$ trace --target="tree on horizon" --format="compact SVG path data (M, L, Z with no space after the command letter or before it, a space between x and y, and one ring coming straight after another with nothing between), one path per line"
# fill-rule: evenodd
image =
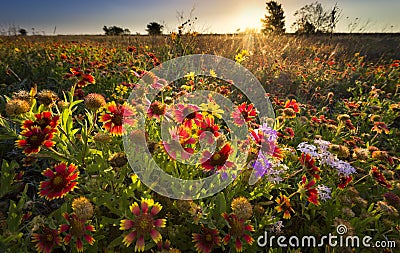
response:
M147 26L146 32L147 31L149 35L161 35L162 33L162 29L163 31L164 26L156 22L150 22Z
M313 2L315 3L308 4L304 6L295 12L294 15L297 19L292 26L296 27L296 33L301 34L309 34L328 33L334 29L334 24L336 25L338 18L337 13L338 15L338 10L336 6L332 12L324 10L321 3L317 2Z
M105 35L129 35L131 33L129 29L126 28L124 29L120 27L116 26L108 26L110 27L105 26L104 25L103 30L105 33Z
M260 19L263 24L263 26L262 33L266 34L270 33L274 33L279 34L285 33L285 20L284 11L281 5L275 1L273 0L266 3L266 9L268 13L268 14L265 15L264 19Z

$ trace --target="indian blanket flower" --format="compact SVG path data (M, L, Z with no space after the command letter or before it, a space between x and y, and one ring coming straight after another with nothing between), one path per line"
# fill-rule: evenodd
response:
M34 115L35 120L28 119L23 122L21 128L23 129L20 135L26 138L16 141L16 145L20 148L24 149L23 153L27 154L27 155L40 152L41 145L48 148L54 146L55 142L52 141L54 132L57 132L56 128L58 124L59 116L53 116L51 112L46 111Z
M205 171L212 171L214 170L219 171L223 169L225 167L230 167L234 164L232 162L228 161L229 156L232 151L232 147L227 142L219 151L212 154L208 151L204 151L203 154L202 162L202 166Z
M176 159L178 154L181 158L185 160L189 158L194 153L194 149L190 147L190 145L196 143L196 139L192 137L191 136L187 129L185 128L181 125L181 126L169 129L170 134L171 136L171 140L167 141L163 141L163 145L164 149L169 156L174 159Z
M294 138L295 134L293 128L289 127L286 127L284 131L282 132L284 133L278 133L279 137L282 137L286 139L290 139Z
M399 196L392 192L386 192L388 193L384 193L383 196L389 204L396 207L400 207L400 198Z
M55 247L60 246L61 246L61 238L57 229L52 229L48 227L44 226L39 233L33 233L31 239L32 237L32 242L36 243L35 246L36 250L40 253L50 253Z
M285 108L283 111L283 115L281 115L285 118L289 118L289 119L297 117L296 116L296 112L291 108Z
M53 130L50 128L45 128L43 129L39 127L35 126L27 129L25 129L19 134L24 138L16 141L16 146L23 149L23 153L27 155L34 154L39 152L42 146L48 148L52 148L56 142L52 141L53 137Z
M181 104L177 104L175 109L174 111L174 115L177 122L181 123L186 127L191 129L193 126L193 124L198 125L200 125L203 120L203 116L200 112L200 108L198 106L190 104L186 105Z
M155 101L151 103L147 112L147 116L150 118L155 118L159 120L161 116L164 116L166 112L166 105L158 101Z
M225 245L227 245L231 240L234 241L235 248L237 252L242 252L243 250L243 244L242 240L244 240L247 244L251 245L255 241L254 240L249 233L254 231L254 227L251 225L246 225L244 220L243 219L239 219L236 215L232 213L228 215L227 213L223 213L222 215L223 217L227 222L229 226L229 230L222 240Z
M318 198L318 192L316 188L315 187L315 180L313 179L309 181L305 175L303 175L302 178L300 185L299 183L299 188L300 198L303 198L301 197L306 196L308 201L313 204L318 206L320 204Z
M214 139L210 136L209 137L202 135L203 133L207 132L211 133L214 137L218 137L221 133L217 130L219 130L219 128L218 124L215 124L214 119L214 117L210 116L208 116L203 119L198 127L199 127L198 132L197 132L200 139L205 138L207 138L207 143L212 143Z
M63 163L65 162L55 165L53 169L48 168L41 173L48 178L44 181L40 182L39 193L40 196L44 197L48 200L50 200L64 197L68 193L73 190L78 184L76 181L79 175L79 171L77 167L73 164L67 165L69 164Z
M66 213L63 213L63 217L67 220L67 224L60 225L59 230L59 234L67 233L63 240L64 244L67 245L73 240L75 241L75 245L78 252L83 252L84 249L83 244L85 240L89 245L93 245L95 241L90 232L95 232L95 229L93 225L87 224L87 221L79 218L75 213L70 214Z
M126 103L122 104L117 104L113 101L105 106L106 111L102 114L99 121L103 123L104 129L109 132L113 135L120 136L124 134L123 128L123 124L133 125L136 121L132 118L135 114L135 110Z
M118 152L114 154L113 154L109 157L108 162L111 166L111 167L116 168L120 168L127 164L128 163L128 159L126 154L123 152Z
M133 230L124 236L123 242L127 247L131 244L136 240L135 251L143 252L145 247L145 241L146 237L150 236L152 240L157 243L163 239L160 233L157 229L160 228L165 227L166 221L165 219L155 219L155 216L161 211L162 207L160 204L151 199L142 199L140 205L136 202L130 206L130 210L133 215L133 219L127 219L121 220L120 226L120 230Z
M389 129L386 124L387 123L380 121L376 121L378 122L374 122L374 126L372 127L371 131L376 132L380 134L383 132L386 134L390 133L389 132Z
M253 121L257 115L257 112L253 104L248 104L244 102L238 106L236 111L232 112L232 118L234 119L234 123L239 126L243 125L244 123Z
M52 113L48 111L46 111L34 115L35 119L36 120L25 120L22 125L23 130L24 129L30 129L33 127L39 127L42 129L48 128L51 129L51 132L56 132L57 130L55 129L57 126L59 122L59 116L57 115L52 115Z
M360 148L359 149L358 147L353 149L353 157L354 159L363 161L367 160L370 154L369 153L368 149Z
M382 161L387 162L391 165L394 165L394 161L392 157L389 155L387 151L376 150L371 153L372 158L377 159Z
M337 120L341 122L345 122L350 119L350 116L347 114L340 114L337 116Z
M138 52L137 51L137 48L134 46L129 46L126 48L127 52L134 53Z
M304 167L306 168L308 173L312 175L311 176L317 180L321 179L319 174L321 171L321 169L315 165L315 159L309 154L302 153L300 158L299 159L299 160Z
M216 247L220 246L221 244L221 238L219 235L219 231L216 229L205 228L202 224L201 233L193 233L192 236L192 241L193 243L194 241L196 250L200 253L210 253Z
M72 72L67 74L63 77L67 78L71 78L73 77L77 78L77 86L80 88L87 86L89 84L95 84L95 78L90 74L86 73L80 69L78 68L70 68L70 72Z
M351 120L349 119L350 120L346 120L345 123L346 127L350 130L355 130L356 129L354 125L353 125Z
M291 205L291 203L290 198L289 198L281 193L280 192L280 196L275 199L277 200L275 200L278 205L275 208L278 213L283 212L284 212L283 218L286 219L290 219L291 217L291 212L295 212Z
M157 250L161 252L166 252L164 251L168 252L172 249L171 247L171 243L168 239L164 241L162 240L160 240L157 244Z
M285 103L284 108L289 108L294 109L292 110L296 113L299 113L300 112L298 104L296 100L294 99L290 99L292 100L287 100Z
M338 188L342 190L343 189L353 180L353 177L351 176L345 176L343 175L339 177L339 181Z
M378 211L382 211L384 214L397 217L399 216L398 211L395 207L391 206L389 203L382 201L378 201L377 204L377 209Z
M358 103L351 101L344 101L345 106L351 110L354 109L358 109L360 105L360 103Z
M373 166L370 172L373 178L381 185L389 189L393 189L393 187L387 180L383 174L377 167Z

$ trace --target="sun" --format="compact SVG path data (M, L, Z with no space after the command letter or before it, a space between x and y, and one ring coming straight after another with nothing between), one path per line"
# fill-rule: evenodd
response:
M249 8L241 10L241 12L237 14L236 21L237 19L236 25L237 29L239 29L243 32L247 30L260 30L261 28L261 18L263 18L264 10L257 8Z

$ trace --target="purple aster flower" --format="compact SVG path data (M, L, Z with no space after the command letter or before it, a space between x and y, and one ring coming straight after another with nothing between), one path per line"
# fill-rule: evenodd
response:
M276 170L273 168L279 166L279 164L275 164L271 163L271 162L264 153L260 151L257 159L253 164L253 169L255 170L255 174L256 180L257 180L262 177L267 176L268 181L277 183L278 182L282 181L280 175L283 171L283 169L279 170Z
M316 144L319 148L320 151L323 152L327 151L329 146L331 143L328 141L327 141L320 139L316 139L314 140L314 144Z
M324 201L328 200L326 199L331 199L331 189L328 187L324 185L318 185L316 188L319 196L319 200L320 199Z
M257 160L254 162L253 167L256 172L256 176L259 178L263 177L267 170L271 168L272 166L271 162L269 161L265 155L261 152L260 151Z
M308 154L313 157L319 157L319 154L317 152L317 148L313 145L309 144L306 142L302 142L297 146L297 150L301 151L303 153Z
M268 126L268 125L269 124L265 123L261 126L260 126L259 130L261 130L263 134L265 141L269 142L273 142L277 140L277 131Z

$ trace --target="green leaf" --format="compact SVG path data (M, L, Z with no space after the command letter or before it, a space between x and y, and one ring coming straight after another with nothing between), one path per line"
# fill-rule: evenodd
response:
M16 188L18 186L14 185L13 186L14 180L15 169L19 167L18 163L16 161L12 161L10 164L5 160L3 160L1 172L0 183L1 181L0 190L0 198L4 197L7 193L13 192Z
M112 250L114 248L119 245L122 245L122 237L118 237L115 239L110 243L109 244L107 248L108 250Z
M213 213L214 218L220 225L223 221L223 217L221 215L222 213L227 212L226 200L225 195L223 192L220 192L214 197L212 202L214 202L215 206Z

